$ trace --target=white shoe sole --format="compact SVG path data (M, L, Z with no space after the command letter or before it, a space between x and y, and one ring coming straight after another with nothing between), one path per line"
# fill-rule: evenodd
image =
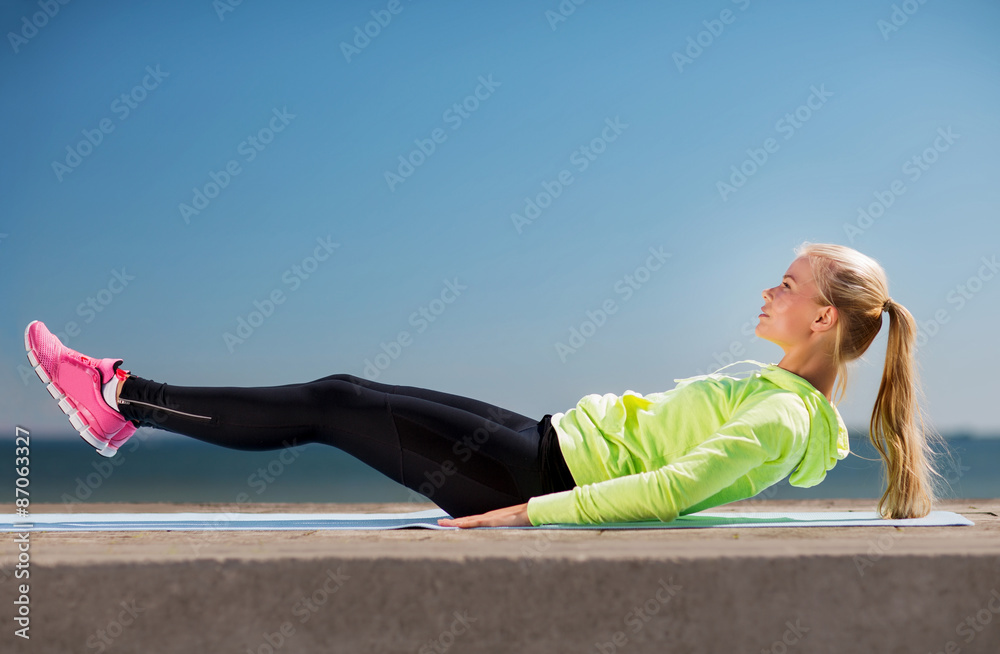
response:
M38 321L32 321L27 327L24 334L25 348L29 362L39 378L45 385L50 395L56 400L61 411L67 415L71 424L85 441L93 446L102 456L113 457L117 452L117 448L111 448L109 443L102 443L93 433L84 415L72 403L68 397L47 375L31 348L29 340L29 332L31 325Z

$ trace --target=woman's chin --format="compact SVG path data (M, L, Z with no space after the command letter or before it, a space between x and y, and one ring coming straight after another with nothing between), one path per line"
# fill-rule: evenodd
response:
M766 330L762 328L762 324L758 324L754 331L755 335L763 340L774 343L774 341L766 334Z

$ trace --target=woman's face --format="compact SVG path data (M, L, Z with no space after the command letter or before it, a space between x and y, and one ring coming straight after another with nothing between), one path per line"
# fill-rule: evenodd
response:
M811 326L817 317L817 312L821 307L816 299L818 292L813 279L808 258L804 255L792 262L778 285L761 292L765 302L755 330L755 334L784 348L798 344L808 339L812 332Z

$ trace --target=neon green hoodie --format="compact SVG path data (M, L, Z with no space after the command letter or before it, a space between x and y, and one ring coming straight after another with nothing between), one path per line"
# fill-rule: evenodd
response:
M589 524L658 520L668 522L680 516L753 496L790 475L789 484L805 488L819 484L834 465L849 454L848 432L837 409L805 379L778 366L745 360L759 368L743 379L715 373L676 380L677 386L672 390L644 395L628 390L622 396L593 394L583 397L575 407L550 419L576 488L531 498L526 509L532 525L556 523Z

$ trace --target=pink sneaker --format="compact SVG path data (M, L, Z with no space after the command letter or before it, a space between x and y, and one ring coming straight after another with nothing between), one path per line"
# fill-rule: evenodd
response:
M125 443L135 432L137 428L131 421L126 420L125 425L114 435L106 446L98 452L109 457L117 453L119 447Z
M25 344L28 359L36 373L83 439L96 448L99 453L106 457L114 456L119 448L135 431L135 425L109 406L102 396L102 385L114 377L123 378L129 372L118 367L123 361L119 359L94 359L66 347L39 321L33 321L26 327Z

